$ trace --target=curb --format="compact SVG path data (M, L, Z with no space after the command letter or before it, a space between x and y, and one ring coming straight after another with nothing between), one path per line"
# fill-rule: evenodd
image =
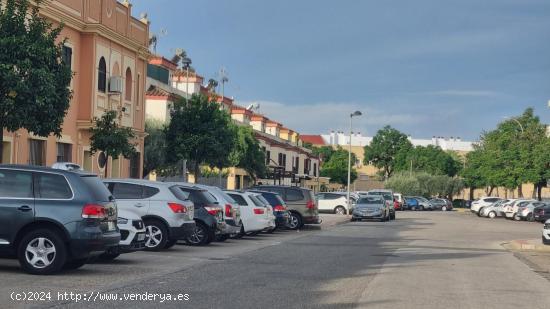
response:
M546 252L550 252L550 245L546 245L542 244L540 239L532 240L534 239L530 240L513 240L509 242L501 244L504 248L511 250L524 251Z

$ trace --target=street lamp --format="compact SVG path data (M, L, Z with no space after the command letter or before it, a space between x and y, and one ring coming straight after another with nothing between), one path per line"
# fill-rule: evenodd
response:
M355 111L354 113L350 114L350 125L349 146L348 161L348 165L347 186L347 201L348 215L350 211L350 192L351 172L351 163L352 143L352 121L353 117L357 116L361 116L363 114L359 111Z
M509 117L502 117L505 119L515 121L519 126L522 133L522 134L524 133L524 129L523 126L519 120L515 118Z
M189 57L185 56L181 61L183 66L186 70L186 100L189 100L189 71L192 61Z
M183 66L186 70L186 105L190 104L189 103L189 72L192 61L189 57L185 56L185 57L181 59L182 64ZM187 176L187 161L185 158L182 163L183 165L182 169L183 177L183 181L186 182L188 181ZM195 178L195 182L199 181Z

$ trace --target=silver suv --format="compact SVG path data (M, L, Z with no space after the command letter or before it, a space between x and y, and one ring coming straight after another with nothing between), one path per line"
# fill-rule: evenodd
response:
M146 250L153 251L157 251L169 248L176 244L177 240L187 238L195 232L194 207L192 201L179 199L173 192L173 187L177 187L176 184L133 179L107 179L103 181L115 198L120 209L127 209L138 213L142 218L145 224L146 232Z

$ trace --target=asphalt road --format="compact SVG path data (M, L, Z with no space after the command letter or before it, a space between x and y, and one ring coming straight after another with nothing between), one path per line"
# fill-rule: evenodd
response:
M97 301L33 302L34 307L53 306L75 308L93 308L111 306L126 308L350 308L358 307L379 308L500 308L550 308L550 282L499 244L514 239L527 239L540 237L541 224L483 219L467 214L452 212L399 212L397 220L389 223L369 222L357 222L302 231L267 235L201 248L180 247L164 253L141 253L124 256L113 265L89 265L80 270L48 278L23 275L14 268L0 266L0 275L4 284L0 287L0 298L3 305L22 306L24 303L4 302L8 292L26 287L31 290L99 291L120 297L117 301ZM129 293L136 293L135 297L157 297L156 301L120 300L125 297L131 297ZM188 300L158 302L168 293L173 297L187 295Z

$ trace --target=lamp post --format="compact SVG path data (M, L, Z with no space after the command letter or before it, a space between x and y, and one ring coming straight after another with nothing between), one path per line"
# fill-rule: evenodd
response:
M354 113L350 114L350 125L349 146L348 161L348 165L347 186L347 211L349 215L350 211L351 205L350 198L350 192L351 172L351 163L352 143L352 120L354 116L360 116L363 114L359 111L355 111Z
M192 61L189 57L185 56L181 61L183 66L186 70L186 105L188 104L189 96L189 71ZM188 181L187 176L187 161L185 158L183 161L183 166L182 170L183 176L183 181L186 182ZM198 179L195 179L196 183Z

